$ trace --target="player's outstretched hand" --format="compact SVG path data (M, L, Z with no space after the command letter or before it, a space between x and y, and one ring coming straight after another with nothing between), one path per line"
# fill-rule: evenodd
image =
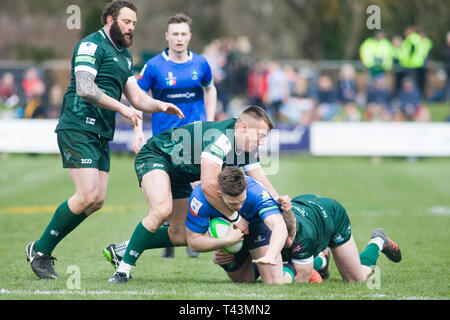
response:
M182 111L176 106L174 104L160 101L159 105L160 107L160 111L165 113L168 114L172 114L176 115L179 119L183 119L184 117L184 115Z
M231 254L219 249L214 252L213 259L214 264L223 265L230 263L234 260L234 254Z
M272 258L266 256L260 257L262 258L252 260L253 263L257 264L266 265L270 265L275 266L277 265L276 261Z
M281 206L282 211L288 211L292 209L292 205L290 197L287 195L283 195L285 196L279 196L277 200L277 201Z

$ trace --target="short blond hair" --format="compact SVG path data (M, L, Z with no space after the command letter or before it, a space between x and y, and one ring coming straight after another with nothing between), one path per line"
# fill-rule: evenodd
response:
M265 111L262 107L252 105L245 108L242 112L238 118L242 120L242 117L249 116L254 119L259 121L260 120L264 121L268 126L269 127L269 131L273 129L274 128L274 124L273 122Z
M173 24L184 23L188 24L189 27L191 27L191 25L192 21L190 17L183 13L178 13L168 19L167 25Z

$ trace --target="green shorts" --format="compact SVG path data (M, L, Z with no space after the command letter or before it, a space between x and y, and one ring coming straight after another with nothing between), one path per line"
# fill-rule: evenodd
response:
M62 159L63 168L95 168L101 171L109 172L110 168L110 163L109 140L92 132L68 129L57 130L57 140Z
M331 198L323 197L318 197L312 194L305 194L292 199L293 205L294 207L296 203L301 203L300 207L305 205L313 210L311 214L317 218L312 220L315 227L318 231L317 238L317 250L321 251L328 246L332 248L337 247L347 242L351 236L351 227L348 215L344 207L337 201ZM326 214L326 218L322 217Z
M141 185L142 179L145 174L153 170L164 170L169 175L171 184L172 198L177 199L189 198L193 190L190 181L178 173L176 173L172 165L171 161L168 160L166 156L158 152L157 150L143 147L136 157L135 162L135 169L140 187Z
M334 248L344 244L351 238L351 227L349 218L347 213L344 207L340 203L333 199L329 198L325 198L329 203L329 205L333 208L332 212L334 224L334 231L332 235L328 246L331 248Z

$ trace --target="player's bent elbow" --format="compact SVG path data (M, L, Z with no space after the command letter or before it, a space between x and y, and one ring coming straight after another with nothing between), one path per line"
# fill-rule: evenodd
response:
M194 242L188 237L186 240L187 246L193 251L199 252L197 246L196 248L195 242Z
M201 246L198 245L198 241L195 238L195 237L186 236L186 243L189 248L193 251L200 252L204 251Z
M187 241L187 246L188 246L190 250L197 252L201 252L200 251L196 246L189 243L189 241Z

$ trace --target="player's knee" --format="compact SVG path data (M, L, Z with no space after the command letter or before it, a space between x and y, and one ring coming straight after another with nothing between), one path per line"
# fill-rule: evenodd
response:
M93 188L89 190L87 190L80 195L80 198L79 196L82 205L85 209L92 208L96 207L98 202L99 191L97 188Z
M103 207L104 203L104 197L102 198L97 198L93 206L93 212L100 210Z
M143 224L149 231L154 232L167 220L170 214L171 210L171 206L165 206L163 205L159 207L150 208L149 213L142 221Z
M167 220L172 211L172 205L170 202L164 201L166 202L161 202L154 206L150 208L149 215L153 215L157 217L163 221Z
M359 274L357 275L347 275L343 277L343 278L346 283L355 282L364 282L368 279L367 278L365 275L361 274L359 276Z

